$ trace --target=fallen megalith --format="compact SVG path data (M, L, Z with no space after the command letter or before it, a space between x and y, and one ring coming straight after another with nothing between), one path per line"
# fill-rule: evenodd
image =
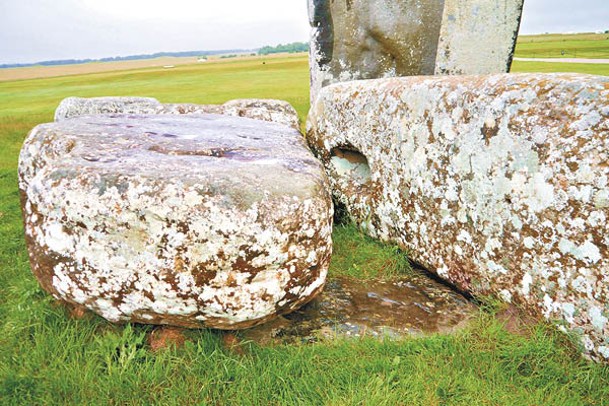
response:
M311 76L311 100L313 101L321 88L332 83L354 80L401 76L471 74L485 74L509 72L522 14L523 0L504 0L494 1L472 0L349 0L341 1L319 0L308 0L310 24L312 28L310 60Z
M31 268L43 288L57 298L88 309L113 322L131 322L226 329L248 328L294 310L314 298L323 289L330 258L333 208L323 167L312 155L299 131L288 126L238 117L199 114L192 116L117 114L83 116L37 126L26 139L19 160L19 182Z
M231 100L221 105L204 105L184 103L176 103L164 104L153 98L143 97L96 97L90 98L70 97L62 100L55 113L55 121L59 122L68 119L85 115L116 114L171 114L178 115L201 114L218 114L241 117L284 124L296 129L300 129L299 119L296 110L286 101L270 99L241 99Z
M580 335L588 355L609 360L609 164L609 78L574 74L501 74L488 76L417 77L382 79L335 84L323 89L311 109L308 125L308 140L316 155L321 158L328 174L334 198L366 233L382 240L395 242L408 250L413 259L461 289L476 295L493 295L549 319Z

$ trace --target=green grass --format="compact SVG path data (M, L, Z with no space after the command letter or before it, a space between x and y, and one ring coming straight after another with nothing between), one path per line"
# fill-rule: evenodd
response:
M364 280L374 278L390 278L409 273L412 269L406 255L397 247L384 244L373 239L363 234L352 224L337 224L334 229L333 238L334 245L332 262L330 268L330 275L353 277Z
M211 63L204 65L184 65L170 70L158 69L147 69L7 82L0 82L0 122L2 133L0 140L0 169L15 168L21 140L34 123L52 121L54 109L63 98L71 96L89 97L100 96L146 96L158 98L162 102L221 103L234 98L279 98L289 101L298 111L301 121L305 119L309 104L308 65L307 58L269 58L263 66L260 60L236 60L231 63Z
M591 64L569 63L558 63L538 62L518 61L514 61L512 68L512 72L541 72L545 73L560 72L575 72L596 75L609 76L609 64Z
M231 351L222 344L222 334L210 330L190 331L186 347L152 353L145 341L151 326L115 326L97 317L75 320L40 289L30 272L21 224L16 168L19 147L28 130L40 123L52 120L53 109L66 96L139 95L156 97L165 102L217 103L239 97L270 97L290 100L304 119L308 108L308 71L305 57L268 60L266 65L248 61L178 67L170 71L153 69L0 83L0 405L23 404L198 404L255 405L304 404L353 405L468 404L555 405L606 404L609 397L609 367L585 362L567 338L548 325L536 325L528 336L511 335L493 316L493 310L484 310L469 328L452 336L441 335L398 341L355 340L302 346L261 347L245 343L242 352ZM334 233L335 249L330 276L347 275L363 279L392 276L409 269L406 259L396 248L384 245L360 234L352 225L338 225ZM517 65L518 70L533 69L526 65Z
M561 34L526 36L521 36L518 41L515 54L516 57L533 58L580 58L603 59L609 59L609 33L605 34Z

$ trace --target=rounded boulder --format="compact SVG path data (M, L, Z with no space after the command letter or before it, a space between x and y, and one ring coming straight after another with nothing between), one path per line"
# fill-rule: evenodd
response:
M226 329L246 328L298 309L317 295L324 286L330 259L333 207L322 165L313 157L299 131L286 126L243 118L214 115L181 116L116 114L78 117L35 127L26 140L20 156L19 177L27 242L32 270L42 287L58 299L84 307L113 322L132 322Z

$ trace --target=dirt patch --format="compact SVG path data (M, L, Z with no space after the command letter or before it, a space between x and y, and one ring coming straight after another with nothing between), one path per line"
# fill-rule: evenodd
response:
M173 346L180 349L184 344L186 340L183 329L172 327L163 326L157 328L150 333L148 337L148 343L152 351L156 352Z
M505 329L510 333L525 337L529 337L532 330L539 322L539 320L525 313L520 309L510 304L509 306L497 313L497 319L504 324Z

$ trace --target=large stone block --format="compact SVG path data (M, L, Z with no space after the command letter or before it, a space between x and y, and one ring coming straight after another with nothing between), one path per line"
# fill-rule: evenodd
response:
M331 253L332 204L323 168L311 153L299 131L283 125L242 118L213 115L180 116L166 115L110 115L78 117L36 127L25 141L20 157L19 172L26 237L33 272L45 290L55 297L89 309L114 322L134 322L229 329L250 327L291 311L311 300L323 288Z
M532 313L552 319L581 334L586 350L595 357L609 358L609 98L609 78L571 74L504 75L394 78L336 84L323 89L311 110L307 137L316 154L322 159L329 175L334 197L369 235L398 243L412 254L412 258L465 291L478 295L493 294L506 301L521 305Z
M339 0L308 0L311 29L311 97L313 101L321 87L337 82L388 77L442 74L483 74L507 72L510 68L524 0Z
M221 105L204 105L183 103L163 104L154 98L132 97L100 97L90 98L70 97L62 100L55 113L55 122L84 115L117 114L173 114L178 115L201 114L218 114L241 117L283 124L300 130L299 118L296 110L286 101L270 99L238 99L229 101Z

